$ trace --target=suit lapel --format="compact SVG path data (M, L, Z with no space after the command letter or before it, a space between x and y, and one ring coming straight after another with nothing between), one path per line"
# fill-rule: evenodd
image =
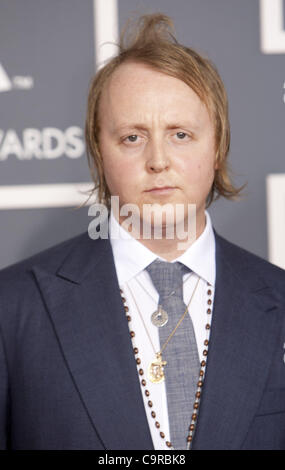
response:
M217 236L216 240L217 256L217 274L215 298L207 366L196 433L193 443L193 449L239 449L242 445L254 415L258 407L266 382L278 333L279 325L277 319L276 304L270 288L254 277L250 266L246 266L242 276L241 272L236 272L231 265L230 252L227 243ZM234 268L239 270L239 260L232 260ZM228 250L228 256L223 254Z
M44 298L70 372L96 432L104 448L109 449L152 449L152 443L145 414L127 322L119 291L110 243L106 240L91 240L86 236L84 243L80 243L67 259L55 276L35 266L34 271Z
M48 272L40 266L35 267L34 271L69 370L103 448L110 449L153 449L141 394L128 328L120 296L110 244L108 240L92 241L87 235L69 255L56 274ZM233 260L234 270L230 263L231 253L226 243L217 235L217 277L213 317L206 374L197 427L193 443L193 449L237 449L241 447L264 390L279 327L276 305L271 289L252 276L238 270L239 260Z

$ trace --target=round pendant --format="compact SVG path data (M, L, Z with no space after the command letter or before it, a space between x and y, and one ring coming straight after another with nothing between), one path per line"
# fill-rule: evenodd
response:
M167 312L163 309L161 305L159 305L157 310L151 315L151 320L154 325L158 327L161 327L165 325L168 321L168 316Z
M163 361L160 354L157 354L157 359L150 364L148 368L148 376L149 380L153 383L159 383L163 381L165 377L164 372L164 366L168 363L165 361Z

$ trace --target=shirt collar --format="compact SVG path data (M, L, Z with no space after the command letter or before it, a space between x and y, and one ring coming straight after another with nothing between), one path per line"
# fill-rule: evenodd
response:
M211 220L209 213L205 210L206 220L206 224L203 232L187 250L179 257L174 261L178 261L182 263L207 282L209 282L213 287L215 284L216 271L215 250L215 238Z
M110 240L112 248L119 285L123 285L124 283L129 281L146 268L152 262L158 258L163 259L154 253L129 234L126 230L122 228L111 211L109 222L109 228ZM206 225L204 231L186 251L174 261L178 261L182 263L199 276L212 285L215 284L216 269L215 262L215 238L209 213L206 210Z

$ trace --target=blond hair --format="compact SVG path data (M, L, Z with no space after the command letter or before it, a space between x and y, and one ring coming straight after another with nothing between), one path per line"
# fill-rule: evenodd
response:
M163 14L157 13L140 17L136 22L127 23L120 40L118 55L110 60L106 65L99 70L92 80L89 91L85 131L86 145L89 166L95 186L93 191L98 190L99 201L110 206L110 193L104 175L102 159L99 148L99 138L100 126L98 113L101 94L109 78L120 65L126 62L135 62L147 65L158 71L181 80L189 86L199 97L206 106L213 120L215 132L216 154L217 167L212 187L207 199L207 207L214 200L221 196L230 199L235 199L243 188L237 188L232 184L228 164L228 157L230 145L230 127L228 113L228 103L227 96L223 82L216 68L209 59L203 57L194 50L178 43L174 35L172 19Z

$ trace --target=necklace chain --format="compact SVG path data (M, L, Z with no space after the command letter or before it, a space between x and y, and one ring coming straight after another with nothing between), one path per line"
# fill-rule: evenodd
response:
M187 445L187 450L191 449L192 442L197 422L198 412L205 375L206 364L208 355L209 338L210 334L212 314L212 300L210 297L212 294L210 283L207 283L207 293L208 297L207 304L207 308L206 312L209 318L209 323L208 321L205 327L206 331L206 338L204 342L205 348L203 352L203 359L200 364L201 368L200 369L199 375L193 408L194 409L191 418L191 422L189 426L189 431L186 439ZM137 356L139 352L138 348L134 346L135 331L129 330L133 345L133 351L136 358L136 364L139 366L138 373L141 379L141 384L144 389L144 393L146 397L150 398L150 392L146 388L147 384L145 378L141 378L144 376L144 370L140 367L141 359ZM129 308L126 304L126 300L124 297L124 293L122 289L120 291L128 323L130 328L131 317L129 314ZM136 301L130 289L129 289L139 314L143 322L145 329L146 327ZM174 449L170 441L165 441L166 446L169 448ZM148 405L150 409L153 408L153 402L148 398ZM157 418L154 410L151 410L151 416L154 420ZM164 441L165 435L163 431L159 431L160 436ZM147 329L146 330L154 351L155 353L155 349ZM160 423L155 420L155 425L158 430L160 429ZM197 288L198 282L195 287ZM193 293L190 300L191 301ZM188 306L186 310L187 312Z
M199 277L192 294L187 306L183 314L179 320L177 324L174 329L168 337L163 345L160 350L159 353L162 354L162 353L166 347L170 340L173 336L180 325L184 319L187 313L194 295L197 289L200 279L200 277Z
M186 308L181 317L178 321L175 327L166 340L159 351L156 353L154 346L147 328L144 321L143 317L137 303L135 298L129 286L128 285L128 289L136 306L137 310L139 314L143 324L146 332L148 336L153 349L155 355L161 355L164 350L169 342L184 319L187 313L194 295L197 289L200 279L200 277L199 277L195 286L193 292Z

